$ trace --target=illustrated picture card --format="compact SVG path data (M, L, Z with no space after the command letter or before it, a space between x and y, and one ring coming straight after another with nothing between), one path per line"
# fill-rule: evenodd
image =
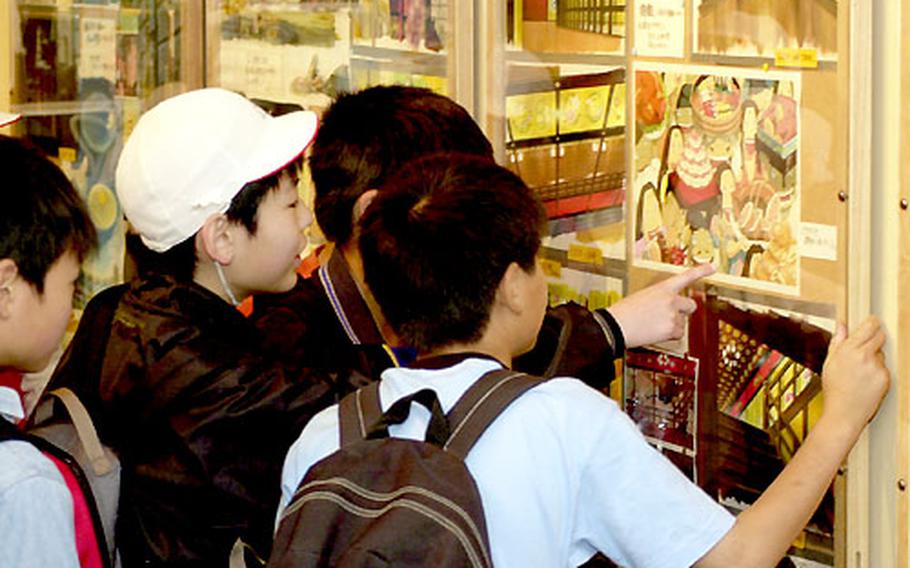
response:
M798 246L800 215L799 147L800 137L800 76L792 72L771 72L754 69L644 63L634 67L635 108L634 176L632 189L633 259L636 266L675 271L697 264L712 263L717 269L714 281L798 295L800 254Z

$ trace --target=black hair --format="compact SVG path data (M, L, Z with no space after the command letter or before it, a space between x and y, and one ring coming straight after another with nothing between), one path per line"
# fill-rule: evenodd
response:
M242 224L252 236L256 234L258 226L258 211L262 201L269 192L278 189L281 176L286 173L290 176L295 186L297 184L302 157L293 161L276 173L261 179L247 183L233 198L229 207L225 214L229 221Z
M143 276L153 273L169 275L180 282L192 282L198 258L195 247L195 234L163 252L156 252L145 246L138 234L127 234L127 252L135 263L137 273ZM263 199L270 192L278 189L281 176L286 172L296 184L302 158L298 158L276 173L261 179L246 183L233 198L225 215L230 222L241 224L251 235L255 235L258 228L258 211Z
M409 164L383 186L361 220L360 246L366 281L389 323L405 342L423 353L454 343L467 343L479 340L486 328L497 289L510 264L514 262L527 272L535 271L535 259L546 220L542 204L519 177L489 160L468 155L445 154L419 159Z
M19 275L43 295L45 278L50 267L66 252L72 251L81 263L97 246L97 233L83 202L64 173L35 147L24 141L0 135L0 169L4 174L2 205L0 209L0 258L10 258L16 263Z
M443 152L456 152L493 158L492 147L480 128L465 109L450 99L426 89L400 86L376 86L351 94L342 95L326 112L314 141L309 162L315 193L314 211L318 224L328 240L344 245L351 237L353 208L358 198L366 191L378 188L406 162L422 156Z

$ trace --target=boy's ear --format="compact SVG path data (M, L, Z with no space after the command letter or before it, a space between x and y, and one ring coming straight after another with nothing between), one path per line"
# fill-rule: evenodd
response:
M370 189L362 194L355 203L353 210L353 217L352 221L356 226L363 214L378 194L378 190L374 189Z
M230 265L234 255L234 242L229 220L224 214L214 214L207 219L197 234L196 239L196 246L210 258L222 265Z
M526 283L527 277L522 268L516 263L512 262L508 267L501 281L496 294L496 301L500 303L511 312L518 314L524 310L524 300L525 296L523 287Z
M18 268L15 261L9 258L0 259L0 319L8 317L11 310L13 291L13 283L18 275Z

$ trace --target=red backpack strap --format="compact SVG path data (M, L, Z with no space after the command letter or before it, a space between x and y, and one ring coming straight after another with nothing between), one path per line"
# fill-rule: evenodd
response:
M344 397L339 404L340 448L355 442L364 439L371 428L382 417L382 410L379 397L379 382L375 381Z
M469 388L456 403L448 414L448 418L452 433L444 448L464 460L470 450L483 433L505 408L528 390L542 383L545 379L506 369L500 369L486 373Z

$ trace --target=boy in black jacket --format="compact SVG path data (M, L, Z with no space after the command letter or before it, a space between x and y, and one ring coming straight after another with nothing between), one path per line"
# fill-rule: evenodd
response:
M380 86L341 96L325 113L308 160L315 189L315 212L318 223L333 249L314 277L301 281L287 294L255 296L253 321L265 333L267 349L291 368L317 366L356 387L364 376L376 378L383 369L405 363L412 355L408 345L400 340L382 316L365 281L357 242L358 218L384 182L410 160L438 152L453 151L493 160L493 150L488 140L466 110L450 99L426 89L398 86ZM516 360L516 368L538 375L569 374L601 389L613 379L616 359L623 356L625 346L639 346L681 336L686 316L695 309L695 302L678 294L690 284L714 270L707 264L668 279L627 298L605 310L590 311L574 303L549 310L533 351Z
M265 556L270 546L281 459L292 438L314 413L336 400L333 386L325 375L303 371L291 376L262 359L257 332L233 306L253 292L283 292L294 286L304 230L313 217L299 199L296 186L298 162L317 129L315 114L297 111L275 119L238 94L220 89L201 89L165 100L140 117L118 161L116 190L126 216L141 239L137 277L117 289L101 293L89 305L75 337L50 383L75 389L92 414L102 440L118 452L123 468L117 538L124 566L226 566L231 548L239 537Z

